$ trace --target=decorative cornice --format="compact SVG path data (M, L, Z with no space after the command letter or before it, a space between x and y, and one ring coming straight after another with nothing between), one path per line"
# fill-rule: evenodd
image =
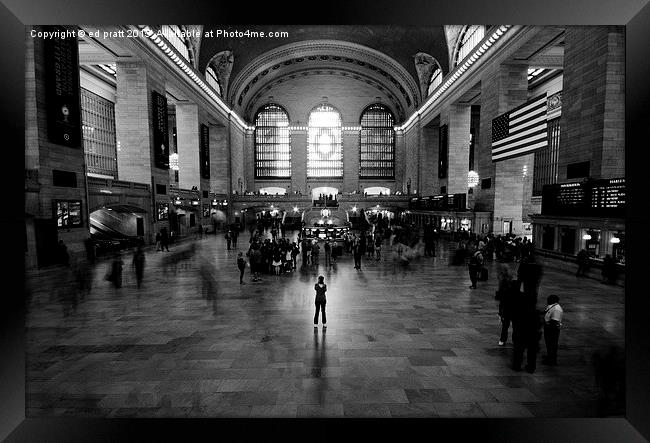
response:
M325 74L342 76L367 83L383 92L391 102L393 111L400 121L403 121L405 117L405 111L403 106L394 94L395 90L391 91L391 86L381 82L361 72L339 68L335 68L304 69L293 71L289 74L278 78L264 85L264 87L258 90L254 97L249 100L246 108L242 114L252 121L253 115L259 105L258 101L263 97L265 93L275 86L288 80L298 77L313 75L321 75Z
M379 76L385 77L398 88L404 97L407 108L418 108L420 95L419 88L415 80L403 66L384 54L371 48L352 43L334 40L316 40L290 44L277 48L258 57L248 64L237 76L232 82L228 97L230 104L241 106L245 97L255 83L270 72L295 63L323 61L346 63L350 63L369 71L373 71Z

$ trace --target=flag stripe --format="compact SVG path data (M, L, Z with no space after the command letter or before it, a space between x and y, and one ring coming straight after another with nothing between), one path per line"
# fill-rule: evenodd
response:
M507 152L534 144L544 141L546 137L542 133L534 138L530 138L523 141L515 145L511 145L501 148L497 151L493 151L493 155L502 154L505 152Z
M517 114L524 108L532 104L532 103L547 97L546 93L542 94L542 95L535 97L531 99L525 103L516 107L509 111L510 114Z
M497 148L506 143L516 142L523 137L536 133L539 131L544 131L548 128L546 124L544 125L538 125L530 127L523 131L518 132L507 137L492 144L493 149ZM545 117L541 117L541 118L545 120Z
M503 153L493 156L493 161L499 160L503 160L509 158L518 156L524 153L530 153L536 149L543 147L547 145L547 141L543 141L533 145L518 149L509 152Z
M546 112L542 112L531 116L525 121L519 122L521 123L510 127L509 131L509 135L513 135L513 133L521 131L525 129L532 124L540 123L542 120L546 119Z
M515 142L509 144L505 146L502 146L492 150L493 154L500 153L508 150L525 144L532 141L537 141L543 139L547 137L547 133L546 129L538 131L536 134L529 136L525 137Z
M492 121L492 161L499 161L528 153L548 145L547 106L547 94L545 93L528 101L508 112L496 117Z
M546 103L542 103L535 107L530 109L530 112L514 117L516 116L511 115L510 125L516 125L528 119L533 115L537 115L542 113L546 114Z
M517 112L510 112L510 117L515 121L523 116L528 115L532 113L536 110L547 105L546 100L538 101L539 102L532 103L528 106Z

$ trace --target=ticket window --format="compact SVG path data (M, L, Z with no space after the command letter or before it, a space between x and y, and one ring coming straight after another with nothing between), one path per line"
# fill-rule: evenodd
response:
M617 263L625 264L625 234L620 232L617 233L613 234L610 240L612 244L612 256Z
M590 257L600 258L600 252L601 231L593 229L581 229L582 234L581 241L582 249L585 249Z
M568 254L575 255L577 251L575 250L576 242L576 229L569 227L560 227L560 249L562 253Z
M542 249L549 250L554 250L555 244L554 246L555 240L555 226L542 226L542 238L541 245Z

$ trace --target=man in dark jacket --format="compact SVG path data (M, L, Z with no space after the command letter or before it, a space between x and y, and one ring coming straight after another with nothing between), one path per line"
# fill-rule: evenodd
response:
M530 255L521 259L518 269L518 279L523 285L523 290L525 294L537 297L538 290L542 275L542 268L540 264L536 262L534 255Z
M504 346L507 341L509 328L511 323L514 300L515 297L519 295L519 288L520 284L517 280L513 280L507 269L503 269L499 281L499 288L497 291L496 297L499 302L499 310L498 314L500 318L502 325L500 337L498 344L500 346Z
M472 285L469 287L472 289L476 289L476 285L478 278L480 272L483 266L483 257L481 249L477 249L472 255L469 262L468 266L470 278Z
M582 249L577 255L577 259L578 267L577 271L576 276L584 276L586 273L588 269L589 263L589 258L588 254L586 250Z
M521 293L513 295L512 312L512 320L513 332L512 336L513 342L513 360L512 369L516 371L522 371L521 366L523 362L523 355L525 350L527 355L527 363L524 369L529 373L534 373L536 368L536 360L539 347L539 341L541 337L541 330L542 324L539 313L536 308L536 302L534 296Z

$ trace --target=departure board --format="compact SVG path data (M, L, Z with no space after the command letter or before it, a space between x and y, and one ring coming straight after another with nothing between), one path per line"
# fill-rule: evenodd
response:
M542 197L542 214L555 215L613 216L623 216L625 207L625 178L620 178L594 180L577 183L568 183L544 186Z
M591 195L591 208L598 210L612 210L624 208L625 204L625 181L624 177L619 179L612 179L599 181L592 186Z
M559 185L559 190L556 197L556 204L559 206L571 207L584 206L586 193L584 186L580 183L568 183Z

